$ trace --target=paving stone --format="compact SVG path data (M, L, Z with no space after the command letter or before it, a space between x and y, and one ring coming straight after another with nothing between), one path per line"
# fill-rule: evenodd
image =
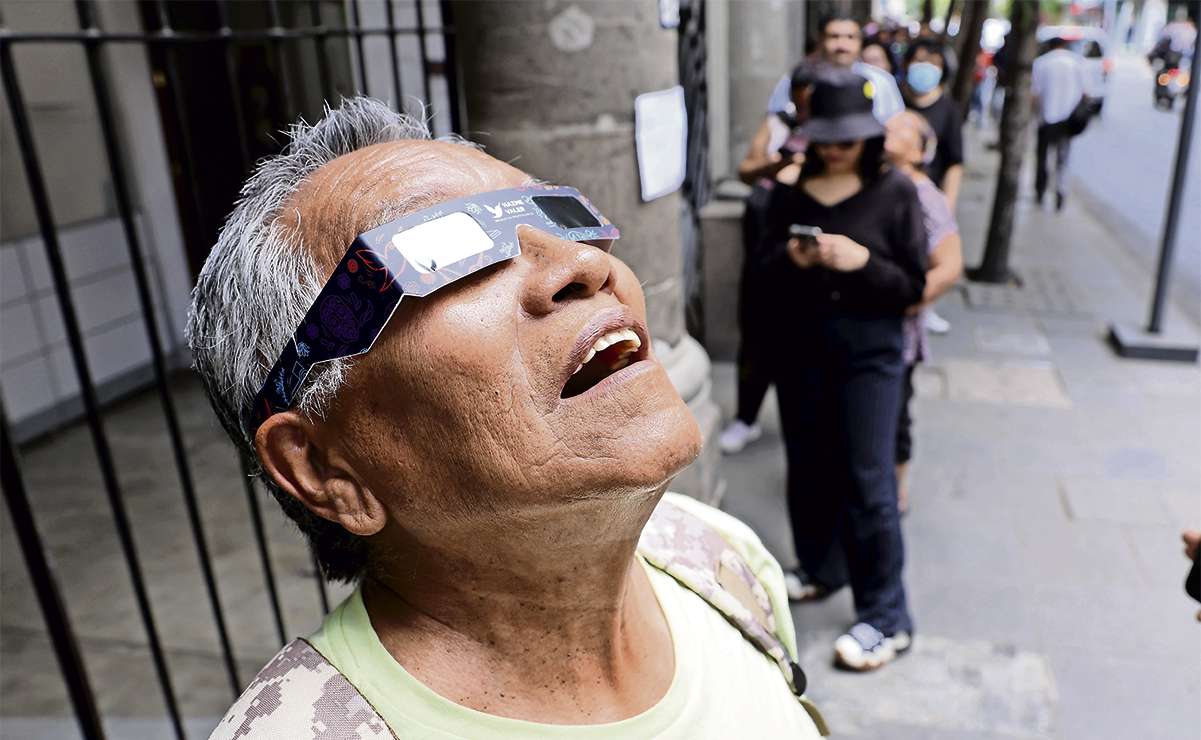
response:
M1197 737L1201 721L1201 706L1195 688L1201 676L1201 668L1194 642L1191 649L1180 649L1173 658L1117 657L1107 655L1103 645L1095 652L1056 650L1049 659L1059 692L1057 715L1058 735L1062 740L1179 740Z
M1073 519L1084 521L1092 520L1114 523L1137 524L1170 524L1171 514L1166 503L1155 486L1144 483L1103 477L1062 476L1063 492Z
M948 398L953 401L1013 404L1059 408L1067 408L1071 402L1061 385L1053 365L1045 362L983 361L952 359L945 364L948 382Z
M1046 336L1039 332L1029 332L1008 327L975 326L972 331L977 348L983 352L1026 357L1046 357L1050 355L1051 348Z
M820 706L836 736L883 736L871 732L881 726L902 726L936 729L941 732L990 732L1013 738L1053 738L1055 686L1044 656L1006 644L979 640L952 640L938 635L918 634L909 653L883 669L867 674L840 671L830 666L829 649L837 633L827 633L828 645L815 645L802 655L811 684L810 697Z
M1190 650L1195 657L1199 646L1196 623L1188 620L1170 620L1161 600L1163 594L1140 583L1115 579L1108 582L1098 581L1091 584L1080 581L1036 584L1030 586L1027 599L1033 628L1041 638L1043 650L1069 650L1081 653L1146 661L1150 664L1166 661L1170 663L1186 660ZM1126 542L1112 546L1127 548Z
M932 634L958 640L985 640L1010 644L1036 651L1041 649L1040 634L1034 628L1029 616L1025 593L1026 587L1021 578L1020 567L1011 567L1008 577L976 573L966 570L952 574L927 572L915 564L907 580L907 596L916 620L916 628L919 635Z

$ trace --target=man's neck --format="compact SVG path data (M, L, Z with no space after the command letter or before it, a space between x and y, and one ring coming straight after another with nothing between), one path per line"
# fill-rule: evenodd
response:
M623 528L589 515L580 511L570 527L557 527L553 521L529 521L509 528L504 538L442 548L407 548L410 579L366 580L362 593L372 625L384 646L407 671L436 693L464 706L493 715L553 724L593 724L622 720L648 710L664 696L674 676L674 655L671 634L648 577L634 553L644 517ZM587 541L571 541L564 533L588 532ZM463 533L467 542L481 533Z

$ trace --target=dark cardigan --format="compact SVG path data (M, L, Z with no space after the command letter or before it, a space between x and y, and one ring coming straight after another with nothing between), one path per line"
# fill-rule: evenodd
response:
M799 187L776 189L769 205L764 245L767 252L758 267L765 288L776 291L774 304L788 307L789 318L804 323L821 321L830 316L849 316L859 318L885 318L902 316L906 308L920 301L925 285L927 241L920 202L914 184L901 173L890 169L857 193L831 207L821 205ZM845 235L871 252L863 269L846 274L819 266L804 270L796 266L787 255L788 227L795 224L820 227L824 233Z

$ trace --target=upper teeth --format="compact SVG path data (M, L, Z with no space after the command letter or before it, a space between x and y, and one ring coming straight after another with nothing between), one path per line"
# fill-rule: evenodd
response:
M630 342L633 346L623 353L623 357L632 353L641 346L641 342L636 333L630 329L622 329L608 332L596 340L585 357L583 362L575 372L579 372L582 367L594 358L597 352L600 352L619 342Z

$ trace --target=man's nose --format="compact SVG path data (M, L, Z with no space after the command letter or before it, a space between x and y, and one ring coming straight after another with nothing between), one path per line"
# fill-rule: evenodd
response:
M520 258L533 266L522 290L521 306L531 315L547 315L557 307L572 299L591 297L599 292L612 292L615 279L612 262L605 252L596 247L555 237L532 227L521 226L518 230L522 253Z

